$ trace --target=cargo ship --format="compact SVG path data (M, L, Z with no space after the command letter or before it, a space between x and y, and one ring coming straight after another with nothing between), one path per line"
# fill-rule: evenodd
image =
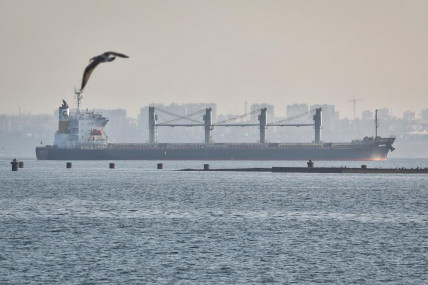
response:
M316 109L314 117L315 141L310 143L267 143L265 137L266 126L286 126L278 124L266 124L266 109L262 109L259 117L260 139L259 143L213 143L211 139L211 132L214 125L211 121L211 109L207 108L204 118L205 134L205 143L157 143L156 138L156 127L162 124L156 124L156 117L153 106L149 108L149 143L109 143L103 129L109 120L100 114L89 111L83 111L79 110L81 94L76 93L78 99L77 110L74 114L70 114L70 109L67 103L63 100L63 104L59 108L59 122L53 145L36 147L36 155L38 160L311 160L339 160L343 161L358 160L364 161L377 160L386 160L388 152L393 150L394 137L384 138L377 136L377 122L376 126L376 135L347 143L321 142L321 109Z

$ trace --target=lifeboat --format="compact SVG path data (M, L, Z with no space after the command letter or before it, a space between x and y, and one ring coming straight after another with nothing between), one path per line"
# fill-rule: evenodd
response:
M102 134L103 134L101 130L96 129L92 129L94 130L91 130L91 135L94 136L102 136Z

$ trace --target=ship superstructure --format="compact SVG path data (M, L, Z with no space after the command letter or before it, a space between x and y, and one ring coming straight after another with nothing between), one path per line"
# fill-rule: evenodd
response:
M58 131L55 133L54 146L60 149L72 149L81 148L83 149L88 148L92 149L97 148L107 148L107 137L103 129L108 121L105 117L92 111L80 111L80 104L78 104L78 109L74 115L70 114L70 110L68 104L63 99L63 104L59 108L58 116L59 118Z

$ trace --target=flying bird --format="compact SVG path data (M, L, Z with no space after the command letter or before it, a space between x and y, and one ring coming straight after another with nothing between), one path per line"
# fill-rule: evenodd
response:
M109 51L94 57L90 59L90 64L85 68L82 81L81 87L80 91L81 90L82 92L87 83L91 74L98 64L99 64L103 62L109 62L113 61L116 57L129 58L129 56L120 53Z

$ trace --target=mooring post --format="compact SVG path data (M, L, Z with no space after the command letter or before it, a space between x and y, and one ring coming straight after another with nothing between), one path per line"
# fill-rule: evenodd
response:
M11 163L12 167L12 171L18 171L18 168L19 164L16 158L14 158Z

